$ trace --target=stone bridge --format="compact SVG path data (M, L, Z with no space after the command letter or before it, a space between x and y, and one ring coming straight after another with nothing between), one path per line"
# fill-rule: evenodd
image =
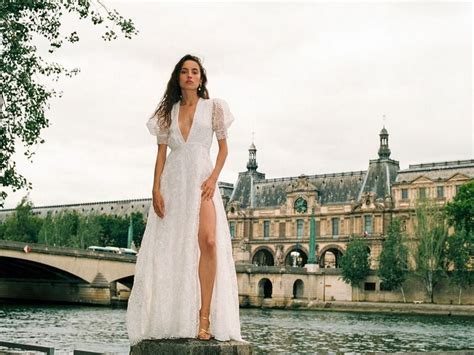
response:
M113 254L107 254L88 250L60 247L53 247L44 245L0 240L0 298L7 299L28 299L109 304L113 298L128 298L127 289L132 288L136 260L136 256ZM27 244L30 248L25 252ZM120 285L127 287L120 289ZM120 295L121 290L125 295Z
M108 254L86 250L30 244L31 250L26 253L24 247L28 244L0 240L0 302L8 299L100 304L126 303L133 283L136 256ZM373 270L359 288L353 288L342 281L340 268L324 268L308 269L304 267L274 266L259 266L237 263L236 267L240 305L245 306L289 307L293 304L299 305L306 302L349 301L355 300L366 301L404 302L399 291L385 291L381 289L381 282ZM421 281L410 276L404 285L407 302L419 300L427 302L426 293L418 286ZM458 298L458 290L448 284L437 286L435 303L451 303ZM474 286L463 292L462 304L473 304Z

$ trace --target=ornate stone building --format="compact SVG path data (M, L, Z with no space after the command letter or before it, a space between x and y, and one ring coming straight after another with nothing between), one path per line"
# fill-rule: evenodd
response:
M272 266L304 266L309 259L310 221L313 216L316 223L316 240L315 251L317 262L321 268L333 268L338 267L350 235L362 235L368 240L372 268L376 268L384 235L392 218L397 215L401 216L409 234L413 228L412 220L415 201L418 196L434 197L441 203L452 200L460 185L474 178L474 160L469 160L410 165L408 169L400 170L398 161L391 159L387 131L384 127L380 133L380 146L377 159L369 160L368 170L281 178L266 179L265 174L258 171L255 144L250 145L247 171L240 172L236 184L226 208L234 247L234 257L237 263Z
M389 223L394 215L400 215L409 234L413 231L412 219L415 200L419 196L433 197L441 204L452 199L461 185L474 178L474 160L468 160L410 165L408 169L400 170L398 161L391 159L387 131L384 127L380 133L380 146L377 159L369 160L368 170L291 177L266 179L265 174L258 171L255 145L251 143L246 171L240 172L236 184L219 182L218 186L227 211L236 263L275 266L303 266L307 263L309 255L310 220L314 216L316 237L315 254L321 268L336 268L351 235L364 235L369 242L373 268L377 267L377 260L381 250L381 244ZM139 211L146 216L151 204L151 198L107 201L34 207L33 212L44 218L49 211L55 214L65 210L74 210L85 214L94 212L106 214L125 215ZM3 208L0 212L0 223L15 210Z
M393 213L401 218L403 222L403 227L409 235L413 235L413 212L417 198L430 198L437 202L440 206L453 199L462 184L466 183L474 178L474 160L459 160L457 161L450 161L410 165L408 169L399 171L396 180L393 185L392 192L394 199Z
M368 241L372 267L376 268L384 237L392 217L399 216L408 235L413 234L413 219L416 199L420 197L432 197L441 205L453 198L461 185L474 178L474 159L409 165L408 169L400 170L399 162L390 158L389 136L385 127L380 133L380 146L377 159L369 160L368 170L267 179L258 169L255 144L250 145L247 170L239 173L236 184L219 182L218 186L226 208L231 235L239 289L240 305L279 307L315 302L360 300L402 302L401 292L383 290L377 276L372 272L359 287L353 288L341 280L338 266L351 235L364 236ZM152 199L139 199L34 207L34 213L45 216L47 212L58 213L62 210L75 210L82 213L98 212L108 214L126 215L139 210L146 216ZM406 299L410 302L428 300L423 288L419 287L419 279L411 277L404 285ZM437 287L435 302L448 304L457 301L459 292L449 282ZM474 304L474 287L463 292L462 304ZM15 210L5 209L0 211L0 222ZM316 237L316 243L312 244L310 238L312 228ZM315 255L317 264L310 263Z

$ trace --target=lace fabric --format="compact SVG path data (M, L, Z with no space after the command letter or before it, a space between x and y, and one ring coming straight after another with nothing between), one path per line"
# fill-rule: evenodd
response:
M230 110L228 105L225 100L217 98L213 100L212 126L213 127L217 140L223 139L228 137L227 130L234 120L234 117Z
M127 307L127 327L130 343L134 345L144 339L178 338L195 337L199 330L200 287L198 268L200 253L198 242L199 214L201 199L201 183L212 174L213 164L209 155L215 131L217 137L227 136L227 129L234 119L223 99L200 99L197 104L193 123L186 141L181 136L177 122L177 115L179 102L174 105L171 114L171 126L167 129L160 129L155 118L149 119L146 124L150 133L157 137L158 144L166 142L171 151L167 156L160 180L160 191L164 201L165 211L163 219L157 216L151 203L141 246L136 261L134 281ZM241 340L237 279L232 252L231 236L221 195L217 185L212 199L216 214L216 245L217 261L216 276L211 300L210 321L210 330L217 340Z
M227 129L228 129L235 119L229 108L229 106L225 100L220 98L215 98L207 101L212 101L212 129L215 133L217 139L220 140L228 137ZM159 121L158 117L155 116L148 119L146 125L151 135L156 136L157 144L168 144L168 140L170 133L170 127L164 127ZM180 103L178 101L175 105Z
M169 127L163 127L158 121L158 117L154 116L150 118L149 118L146 124L146 126L151 134L156 136L157 144L168 144L168 139L170 131Z

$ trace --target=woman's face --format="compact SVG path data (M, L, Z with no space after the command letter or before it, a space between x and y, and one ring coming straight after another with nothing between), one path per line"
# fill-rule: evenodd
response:
M182 90L197 90L197 89L201 83L201 74L199 66L195 61L191 60L186 60L183 65L180 71L179 80L179 84Z

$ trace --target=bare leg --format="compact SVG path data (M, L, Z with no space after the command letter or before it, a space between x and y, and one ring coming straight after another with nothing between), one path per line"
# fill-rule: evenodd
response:
M205 200L201 199L201 204L199 220L198 242L200 248L199 273L199 277L201 285L201 306L200 315L202 316L209 317L210 311L210 307L216 271L216 243L215 239L216 229L216 215L213 200ZM209 319L200 319L200 324L199 329L203 328L207 329L209 325Z

